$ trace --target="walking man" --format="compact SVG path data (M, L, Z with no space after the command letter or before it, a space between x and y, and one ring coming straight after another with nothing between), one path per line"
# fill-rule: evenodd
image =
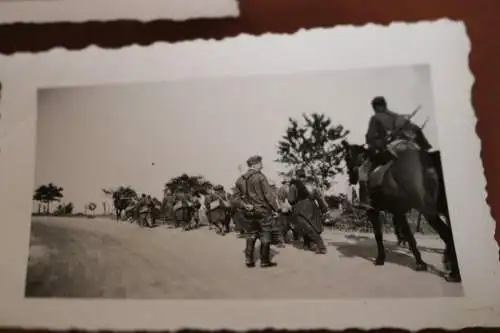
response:
M304 241L304 246L310 249L311 242L316 245L316 254L327 254L327 249L321 235L323 231L323 219L328 209L323 197L317 188L306 185L306 174L304 170L297 170L294 180L292 179L288 195L288 201L292 207L292 216L295 226L299 229Z

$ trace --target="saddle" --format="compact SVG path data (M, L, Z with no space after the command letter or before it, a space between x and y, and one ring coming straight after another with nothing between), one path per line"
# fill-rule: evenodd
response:
M382 165L377 166L370 174L369 177L369 186L372 188L376 188L381 186L385 175L393 163L393 161L389 161L389 162Z
M400 153L410 150L420 150L420 147L415 143L411 141L403 139L397 139L387 144L387 150L393 158L387 162L380 165L374 168L371 172L369 176L369 184L371 188L380 187L385 176L388 171L392 165L395 158L397 158Z

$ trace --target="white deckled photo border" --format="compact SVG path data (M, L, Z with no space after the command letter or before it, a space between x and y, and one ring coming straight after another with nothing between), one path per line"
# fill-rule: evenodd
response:
M367 25L363 27L344 26L328 29L303 30L291 35L267 34L259 37L244 35L219 41L203 40L173 44L158 43L148 47L131 46L116 51L91 47L81 51L54 50L38 54L21 54L0 57L0 80L3 84L0 127L0 207L3 231L0 235L0 269L2 276L0 287L0 319L1 325L39 328L132 329L226 328L231 329L274 328L365 328L387 326L415 329L430 327L459 328L472 325L498 325L500 321L500 290L498 250L493 238L495 225L486 202L485 181L480 155L480 141L475 131L476 119L471 102L471 89L474 79L469 67L468 58L471 46L463 23L446 20L411 24L394 23L389 26ZM147 82L230 76L239 76L409 65L430 64L438 130L448 200L458 256L462 273L465 298L399 299L256 301L250 300L228 301L172 301L27 299L23 297L27 263L35 163L37 107L37 90L41 88Z
M179 21L196 18L212 18L235 17L239 16L239 8L236 0L103 0L0 0L0 24L17 23L78 22L116 20L123 19L145 21L163 19L168 19Z

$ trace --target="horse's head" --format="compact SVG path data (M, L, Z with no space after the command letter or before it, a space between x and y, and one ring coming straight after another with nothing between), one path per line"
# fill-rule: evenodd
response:
M349 144L345 139L341 143L345 151L345 159L349 181L350 185L355 185L358 181L358 170L365 160L367 156L367 149L363 145Z

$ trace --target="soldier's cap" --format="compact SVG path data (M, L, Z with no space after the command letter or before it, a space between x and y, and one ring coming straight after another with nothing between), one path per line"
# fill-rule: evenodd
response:
M215 185L213 189L216 191L223 191L224 189L225 188L221 185Z
M247 165L250 167L257 164L262 162L262 157L258 155L254 155L247 159Z
M302 169L300 169L295 172L296 177L306 177L306 174L304 170Z
M373 98L371 102L372 106L386 106L387 104L385 98L382 96L377 96Z

